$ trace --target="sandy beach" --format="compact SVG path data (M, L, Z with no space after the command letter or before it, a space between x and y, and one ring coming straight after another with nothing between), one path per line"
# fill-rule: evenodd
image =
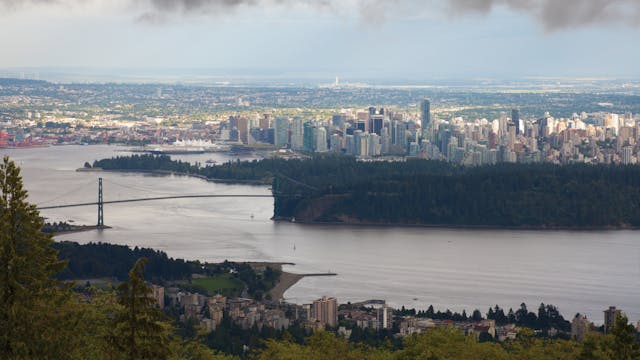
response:
M302 274L295 274L286 272L282 272L279 283L269 292L273 300L284 300L284 294L288 289L294 285L301 279L306 276Z
M284 300L284 293L304 277L317 276L336 276L337 274L328 272L328 273L297 274L282 271L283 265L295 265L294 263L278 262L247 262L247 264L251 265L254 270L263 271L267 266L282 272L279 281L274 288L269 291L272 300L276 301L280 300Z

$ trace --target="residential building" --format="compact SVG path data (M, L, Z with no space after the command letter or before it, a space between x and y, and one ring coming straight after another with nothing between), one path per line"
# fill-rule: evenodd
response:
M585 315L576 314L571 323L571 337L579 342L583 341L586 335L590 330L591 324Z
M610 306L609 309L605 310L604 313L604 330L605 334L608 334L611 330L615 323L616 318L621 315L621 310L617 310L615 306Z
M337 327L337 298L324 296L322 298L317 300L313 302L313 315L316 321L324 325L327 325L331 327Z

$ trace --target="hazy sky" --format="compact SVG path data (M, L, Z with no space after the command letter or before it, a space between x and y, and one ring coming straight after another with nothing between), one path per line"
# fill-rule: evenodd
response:
M316 73L349 76L414 78L560 76L609 77L640 77L640 1L628 0L296 0L0 0L0 68L35 67L147 68L203 68L242 71L246 69L268 69L295 74Z

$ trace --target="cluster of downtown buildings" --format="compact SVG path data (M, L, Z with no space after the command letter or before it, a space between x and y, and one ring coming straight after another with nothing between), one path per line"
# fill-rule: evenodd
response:
M548 113L540 117L523 116L518 109L501 113L496 119L478 119L469 121L461 117L448 116L444 121L442 112L432 112L430 100L422 100L418 114L394 109L372 107L361 110L342 110L333 114L309 116L276 116L258 113L228 116L209 121L193 121L169 124L163 118L146 118L142 120L124 120L108 114L95 115L90 121L74 117L82 114L57 112L42 114L37 111L27 111L25 117L0 124L0 147L40 146L54 144L91 143L168 144L183 140L200 140L216 143L241 144L245 146L280 150L287 149L295 153L343 153L365 159L385 159L409 156L468 165L481 165L508 162L528 163L547 162L561 164L575 163L610 164L637 164L640 139L640 119L630 113L620 114L604 112L574 114L569 118L554 118Z
M328 328L336 330L341 337L349 338L354 328L367 329L375 331L385 331L399 337L404 337L438 328L455 328L477 339L484 335L498 341L512 340L516 339L520 328L514 323L497 325L493 319L470 319L457 321L444 319L434 319L423 316L400 315L383 300L373 300L339 305L336 298L324 296L309 304L299 305L278 301L265 300L261 301L243 297L229 297L219 294L207 296L182 290L178 288L152 285L152 295L160 309L172 308L174 314L177 309L182 321L191 321L200 325L202 329L208 332L216 330L222 323L225 316L232 322L244 329L268 327L278 330L286 329L295 324L311 332ZM576 314L571 323L571 337L582 342L588 333L597 329L584 315ZM610 331L621 311L613 306L604 311L604 325L602 329L606 334ZM547 332L548 337L559 335L560 330L551 328ZM640 332L640 321L637 328Z
M420 121L402 112L372 107L365 111L351 111L334 114L330 120L309 120L302 117L272 117L268 114L252 119L235 116L220 124L220 138L224 140L237 141L247 145L272 144L281 149L287 148L297 152L313 153L336 152L364 158L372 158L390 156L410 156L469 165L495 164L499 162L526 163L550 162L560 164L577 163L638 164L638 144L640 140L640 123L631 113L621 114L607 113L575 114L570 118L556 119L546 112L542 118L523 118L517 108L508 113L502 113L499 118L491 120L481 119L469 122L460 117L442 120L432 115L430 100L422 100L420 107Z

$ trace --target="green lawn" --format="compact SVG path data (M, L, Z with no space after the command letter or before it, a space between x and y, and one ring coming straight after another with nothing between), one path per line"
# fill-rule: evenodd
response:
M191 284L201 287L207 291L210 296L217 293L227 293L235 291L242 291L244 288L244 283L240 280L236 278L229 274L225 274L220 276L200 279L193 279Z

